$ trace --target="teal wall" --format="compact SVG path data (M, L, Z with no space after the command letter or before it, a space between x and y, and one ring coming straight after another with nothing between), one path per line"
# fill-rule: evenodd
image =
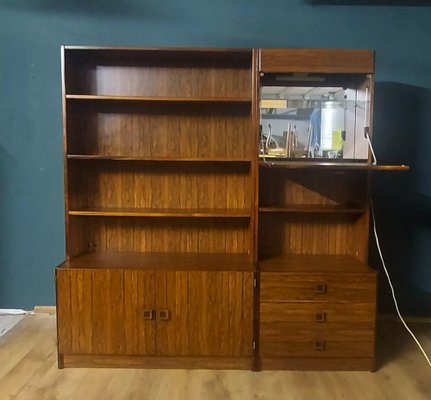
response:
M60 48L61 44L78 45L195 46L216 47L306 47L363 48L376 50L376 110L375 117L376 151L382 162L411 162L412 171L403 175L376 175L374 184L376 191L375 201L384 247L404 305L412 313L425 313L424 304L431 291L431 272L427 252L431 239L431 138L430 124L431 106L431 7L327 5L332 1L294 0L181 0L73 0L0 0L0 308L23 307L54 304L54 266L64 259L62 136L60 77ZM376 252L371 245L372 260ZM389 2L375 1L381 5Z

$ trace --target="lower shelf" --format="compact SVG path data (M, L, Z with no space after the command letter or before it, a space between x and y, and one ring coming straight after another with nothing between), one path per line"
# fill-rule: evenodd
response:
M310 255L288 254L282 255L261 255L259 262L260 271L277 272L335 272L372 272L373 270L363 262L354 256L344 255Z
M129 252L98 252L82 255L74 258L61 264L58 268L99 269L110 269L114 268L129 269L148 269L183 270L225 271L252 271L254 268L254 264L248 254L201 253L151 253Z

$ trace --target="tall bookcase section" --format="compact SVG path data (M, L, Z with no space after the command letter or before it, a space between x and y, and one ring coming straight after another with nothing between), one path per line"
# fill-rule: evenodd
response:
M253 359L253 281L255 250L255 179L256 159L254 77L255 53L251 50L92 48L65 47L63 51L63 68L67 261L57 269L57 293L60 366L97 365L176 366L180 357L182 366L234 368L251 368Z
M285 121L300 126L311 119L312 108L320 105L319 97L310 97L316 92L320 97L326 86L329 97L344 91L355 100L354 108L342 97L347 110L345 119L352 118L352 129L347 131L346 143L356 141L348 157L354 160L328 159L323 152L313 158L300 148L290 151L291 158L277 160L261 157L259 176L259 233L258 257L260 273L259 332L259 360L261 369L374 369L375 312L376 300L376 273L367 266L369 218L368 198L369 194L368 171L372 166L366 146L362 151L362 160L354 159L364 143L364 103L361 99L365 92L372 100L373 84L373 53L364 51L310 50L292 49L262 49L260 61L260 87L262 100L264 86L269 94L276 92L287 96L286 115L262 115L261 123L265 126L269 117L273 126ZM300 110L294 107L301 101ZM354 118L348 113L354 109ZM360 135L352 133L360 129Z

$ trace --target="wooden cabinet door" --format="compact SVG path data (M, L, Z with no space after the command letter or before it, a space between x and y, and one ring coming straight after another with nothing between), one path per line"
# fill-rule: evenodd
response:
M157 320L156 331L156 350L158 355L169 356L209 356L226 357L241 356L246 357L252 355L253 295L253 279L252 272L189 271L173 272L157 272L156 285Z
M63 354L124 355L155 355L155 319L144 319L144 310L155 310L154 273L146 271L113 269L96 270L84 269L58 269L57 274L57 304L59 353Z

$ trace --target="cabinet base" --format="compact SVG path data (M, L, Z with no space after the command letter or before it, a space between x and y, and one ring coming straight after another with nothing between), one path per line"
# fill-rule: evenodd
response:
M260 370L295 370L336 371L376 371L374 358L262 358L260 361Z
M140 356L106 355L81 355L59 354L58 359L59 368L66 368L71 367L78 368L82 367L87 368L149 368L172 369L234 369L249 370L253 368L253 357L162 357Z

